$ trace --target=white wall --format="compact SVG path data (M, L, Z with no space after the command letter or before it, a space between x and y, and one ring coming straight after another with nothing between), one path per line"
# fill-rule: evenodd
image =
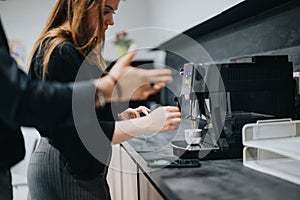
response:
M148 7L151 11L150 20L151 25L154 26L162 27L178 31L184 31L216 15L238 3L243 0L188 0L184 1L180 0L165 0L161 1L153 0L147 0Z
M108 41L107 42L105 56L108 58L114 58L116 57L112 43L113 35L116 31L129 30L129 36L133 37L139 47L154 47L169 39L175 35L188 29L210 18L235 5L244 0L211 0L207 1L201 0L159 0L126 0L125 2L121 0L120 7L115 18L116 25L108 31L107 37ZM156 27L154 28L148 28L150 27Z
M150 26L150 11L147 6L147 0L125 0L127 1L120 0L119 8L114 17L115 25L111 27L107 30L106 36L105 57L108 60L113 60L117 57L113 44L114 36L116 32L132 30L141 27ZM134 41L140 46L144 39L143 35L138 34L133 36L134 33L129 33L129 37L134 38Z
M157 45L178 33L204 21L243 0L211 0L207 1L201 0L150 0L121 0L120 6L115 17L115 26L110 28L107 32L107 42L105 55L108 59L117 57L112 44L112 40L115 32L123 30L131 30L129 36L131 36L140 47L152 47ZM0 1L0 14L6 31L10 40L20 40L24 42L27 48L26 50L27 56L30 52L33 44L37 38L43 27L50 10L56 0L8 0L4 2ZM156 29L150 29L144 27L156 27Z
M34 42L37 38L43 28L50 10L54 4L55 0L8 0L6 1L0 1L0 14L3 25L6 32L9 40L21 40L26 46L26 52L28 58L28 54L29 55Z
M110 36L115 33L115 32L124 30L133 29L139 27L149 26L150 22L150 11L147 6L147 1L149 0L125 0L127 1L120 0L119 8L116 12L115 16L114 17L115 24L114 26L109 28L106 35Z

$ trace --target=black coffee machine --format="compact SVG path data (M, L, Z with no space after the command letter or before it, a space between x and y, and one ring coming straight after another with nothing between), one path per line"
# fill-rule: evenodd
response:
M230 158L241 158L243 146L242 143L242 127L248 123L254 123L260 120L279 118L294 118L294 111L295 83L293 77L293 68L292 63L288 61L288 56L276 55L278 56L249 56L233 59L229 63L209 64L199 64L189 63L185 64L180 73L183 76L181 93L177 100L182 113L188 113L185 117L190 123L190 128L202 128L201 142L196 145L188 145L185 140L177 141L172 141L173 153L177 156L181 158L219 159Z

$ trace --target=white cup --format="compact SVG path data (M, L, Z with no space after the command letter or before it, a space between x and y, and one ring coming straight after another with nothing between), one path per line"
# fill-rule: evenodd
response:
M201 133L202 129L186 129L185 131L184 129L185 135L185 139L187 143L187 144L191 145L192 144L199 144L201 140Z

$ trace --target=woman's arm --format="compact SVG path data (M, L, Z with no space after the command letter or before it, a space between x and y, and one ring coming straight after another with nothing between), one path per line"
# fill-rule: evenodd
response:
M156 133L169 131L178 129L178 125L181 121L181 114L179 111L178 107L168 106L163 106L153 111L148 115L144 117L128 120L116 122L115 127L114 134L112 140L112 144L118 144L122 142L145 133Z

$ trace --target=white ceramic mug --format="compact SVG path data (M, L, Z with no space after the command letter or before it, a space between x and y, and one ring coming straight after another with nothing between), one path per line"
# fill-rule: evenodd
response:
M187 143L187 144L191 145L192 144L199 144L199 143L201 140L201 133L202 129L186 129L185 131L184 129L185 135L185 139Z

